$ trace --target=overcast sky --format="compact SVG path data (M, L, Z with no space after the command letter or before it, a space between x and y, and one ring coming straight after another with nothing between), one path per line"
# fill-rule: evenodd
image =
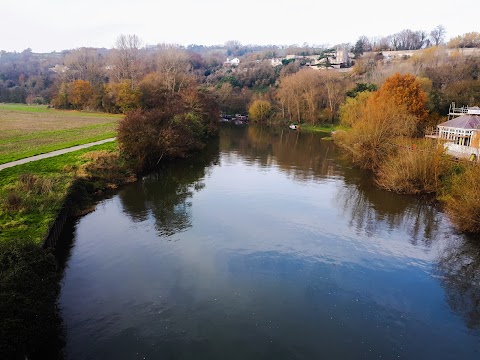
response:
M332 1L310 0L155 0L0 0L0 50L21 51L30 47L35 52L50 52L87 46L112 48L119 34L136 34L147 44L167 43L212 45L224 43L229 40L237 40L244 44L307 44L335 45L341 43L354 43L362 34L369 37L390 35L405 29L430 31L440 24L445 26L447 39L473 31L480 32L480 2L476 0L459 0L447 3L433 0L405 0L397 1L375 0L354 0Z

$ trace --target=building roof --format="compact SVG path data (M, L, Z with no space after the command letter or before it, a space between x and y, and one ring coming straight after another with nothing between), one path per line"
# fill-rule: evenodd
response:
M480 129L480 115L470 114L465 114L450 120L446 122L439 124L438 126L455 128L466 129Z

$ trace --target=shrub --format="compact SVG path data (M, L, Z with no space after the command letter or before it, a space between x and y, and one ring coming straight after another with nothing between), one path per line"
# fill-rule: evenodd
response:
M355 97L347 97L345 103L340 106L339 111L340 121L342 125L350 127L355 123L362 117L366 105L371 93L367 91L359 92Z
M446 210L457 229L461 231L475 233L480 232L480 182L477 180L480 179L480 166L477 164L471 164L465 167L464 171L457 175L453 175L447 195L444 198Z
M334 137L339 145L346 149L353 162L365 169L375 170L389 157L396 153L396 149L394 143L395 139L402 136L411 136L415 130L416 120L415 116L411 115L405 107L388 98L383 101L379 101L374 97L369 97L361 115L353 124L349 132L337 132Z
M78 177L92 182L97 184L99 189L107 189L116 188L120 185L137 180L135 176L118 152L111 152L103 150L105 151L98 151L90 152L84 155L84 158L88 159L89 161L81 166L77 174Z
M447 171L450 163L444 155L444 148L438 147L435 142L428 139L417 140L413 144L403 141L396 153L388 158L378 167L376 181L379 186L385 189L399 193L411 194L428 193L435 193L440 189L441 183L441 179Z
M61 339L61 320L56 305L56 300L59 293L60 273L54 256L50 253L43 250L36 244L26 241L12 241L0 241L0 358L4 359L25 358L56 358L51 352L62 347L51 343Z
M14 211L18 211L22 205L22 199L18 192L12 190L8 192L4 201L4 206L7 210Z
M120 122L118 130L118 138L120 150L133 165L137 171L156 166L162 159L186 157L191 151L202 149L208 137L216 133L218 129L218 111L214 103L208 96L193 89L189 89L170 97L162 109L146 110L135 110L131 112Z

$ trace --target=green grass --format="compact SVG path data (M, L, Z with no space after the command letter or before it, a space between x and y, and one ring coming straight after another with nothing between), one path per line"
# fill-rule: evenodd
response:
M344 130L346 129L342 125L334 124L310 125L312 124L310 124L303 123L299 125L300 130L303 131L316 132L320 132L329 134L333 131L340 130Z
M95 112L72 110L60 110L49 107L46 105L34 105L11 103L0 103L0 111L13 111L18 112L37 113L56 114L60 114L65 117L75 117L79 116L90 117L100 117L114 119L119 119L124 116L121 114L114 114L99 112Z
M0 111L23 111L39 113L40 112L49 112L52 110L45 105L30 105L24 104L0 103Z
M50 109L46 106L38 105L12 104L0 104L0 164L52 151L105 139L116 136L116 129L118 121L124 116L101 113L94 113L75 111L67 111Z
M94 125L78 129L71 129L52 131L45 131L32 134L22 135L3 140L0 140L0 164L2 164L32 156L70 147L106 139L116 136L116 132L111 130L111 124L101 124L99 125ZM52 143L52 138L55 141Z
M92 160L84 157L85 153L101 150L114 151L117 146L116 142L112 142L66 154L25 164L2 170L0 174L0 241L12 239L29 240L39 244L42 242L63 204L76 175L76 170L82 165Z

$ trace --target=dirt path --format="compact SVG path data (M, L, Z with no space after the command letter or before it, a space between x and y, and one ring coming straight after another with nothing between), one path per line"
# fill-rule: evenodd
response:
M11 162L0 164L0 171L4 169L18 165L24 164L30 162L52 157L71 152L79 150L93 146L110 142L115 140L117 138L109 138L102 140L98 141L81 145L70 147L43 154L37 155L30 157Z

